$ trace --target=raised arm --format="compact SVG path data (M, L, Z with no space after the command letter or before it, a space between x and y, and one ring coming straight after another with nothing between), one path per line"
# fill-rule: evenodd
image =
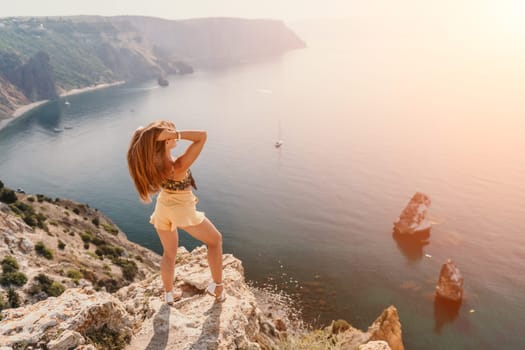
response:
M198 157L203 148L207 138L207 134L206 131L189 130L187 131L178 131L181 139L191 141L193 142L191 144L182 155L177 158L174 164L174 169L176 173L184 172L191 166Z

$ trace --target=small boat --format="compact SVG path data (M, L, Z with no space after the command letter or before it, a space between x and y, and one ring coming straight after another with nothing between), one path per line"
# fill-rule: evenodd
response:
M283 144L283 142L281 138L281 125L279 120L278 135L278 141L275 142L274 145L275 148L280 148Z
M58 133L63 132L63 129L59 128L54 128L54 130L53 128L54 132Z
M67 130L74 128L71 126L64 126L64 129Z
M17 188L16 191L18 193L26 194L25 193L25 191L21 188Z
M64 104L69 106L70 104L71 103L67 100L65 100Z

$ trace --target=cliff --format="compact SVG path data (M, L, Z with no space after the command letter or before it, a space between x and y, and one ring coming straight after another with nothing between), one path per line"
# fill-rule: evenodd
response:
M149 17L131 16L121 16L112 18L113 23L128 22L143 34L146 39L154 44L158 52L162 52L165 57L182 60L196 67L204 67L222 65L228 65L246 62L262 57L277 55L287 51L306 47L304 42L280 20L225 18L209 18L172 21Z
M7 77L12 84L18 87L25 96L32 101L42 100L56 98L57 94L55 88L55 84L53 72L50 62L50 58L48 54L42 51L38 51L26 63L15 67L7 72Z
M102 213L86 205L63 199L52 199L45 196L20 194L5 188L0 184L0 219L0 240L6 243L0 247L1 273L0 280L0 342L2 350L17 349L156 349L304 349L332 347L338 349L403 349L400 324L395 307L388 308L366 332L355 329L343 321L334 322L330 327L312 332L305 331L288 300L281 295L250 287L245 281L242 262L230 254L223 256L224 281L228 299L222 303L215 303L213 298L203 292L210 279L205 246L199 247L190 252L181 247L177 254L176 288L183 290L183 298L170 307L163 302L162 284L158 272L160 256L127 240L124 234Z
M5 78L0 75L0 118L9 116L19 107L30 103L30 101L22 92L19 88L14 85Z

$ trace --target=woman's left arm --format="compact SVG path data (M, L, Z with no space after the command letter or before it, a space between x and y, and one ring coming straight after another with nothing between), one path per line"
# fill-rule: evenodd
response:
M191 145L190 145L182 155L178 157L174 164L174 168L176 172L180 172L185 171L191 166L198 157L203 148L207 138L207 131L187 130L189 131L178 131L180 138L185 140L192 141Z

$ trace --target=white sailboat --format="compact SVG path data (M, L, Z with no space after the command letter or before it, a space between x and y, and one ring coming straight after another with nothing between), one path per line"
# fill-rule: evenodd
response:
M278 140L275 142L274 147L276 148L280 148L282 146L283 142L281 138L281 125L279 120L278 136Z

